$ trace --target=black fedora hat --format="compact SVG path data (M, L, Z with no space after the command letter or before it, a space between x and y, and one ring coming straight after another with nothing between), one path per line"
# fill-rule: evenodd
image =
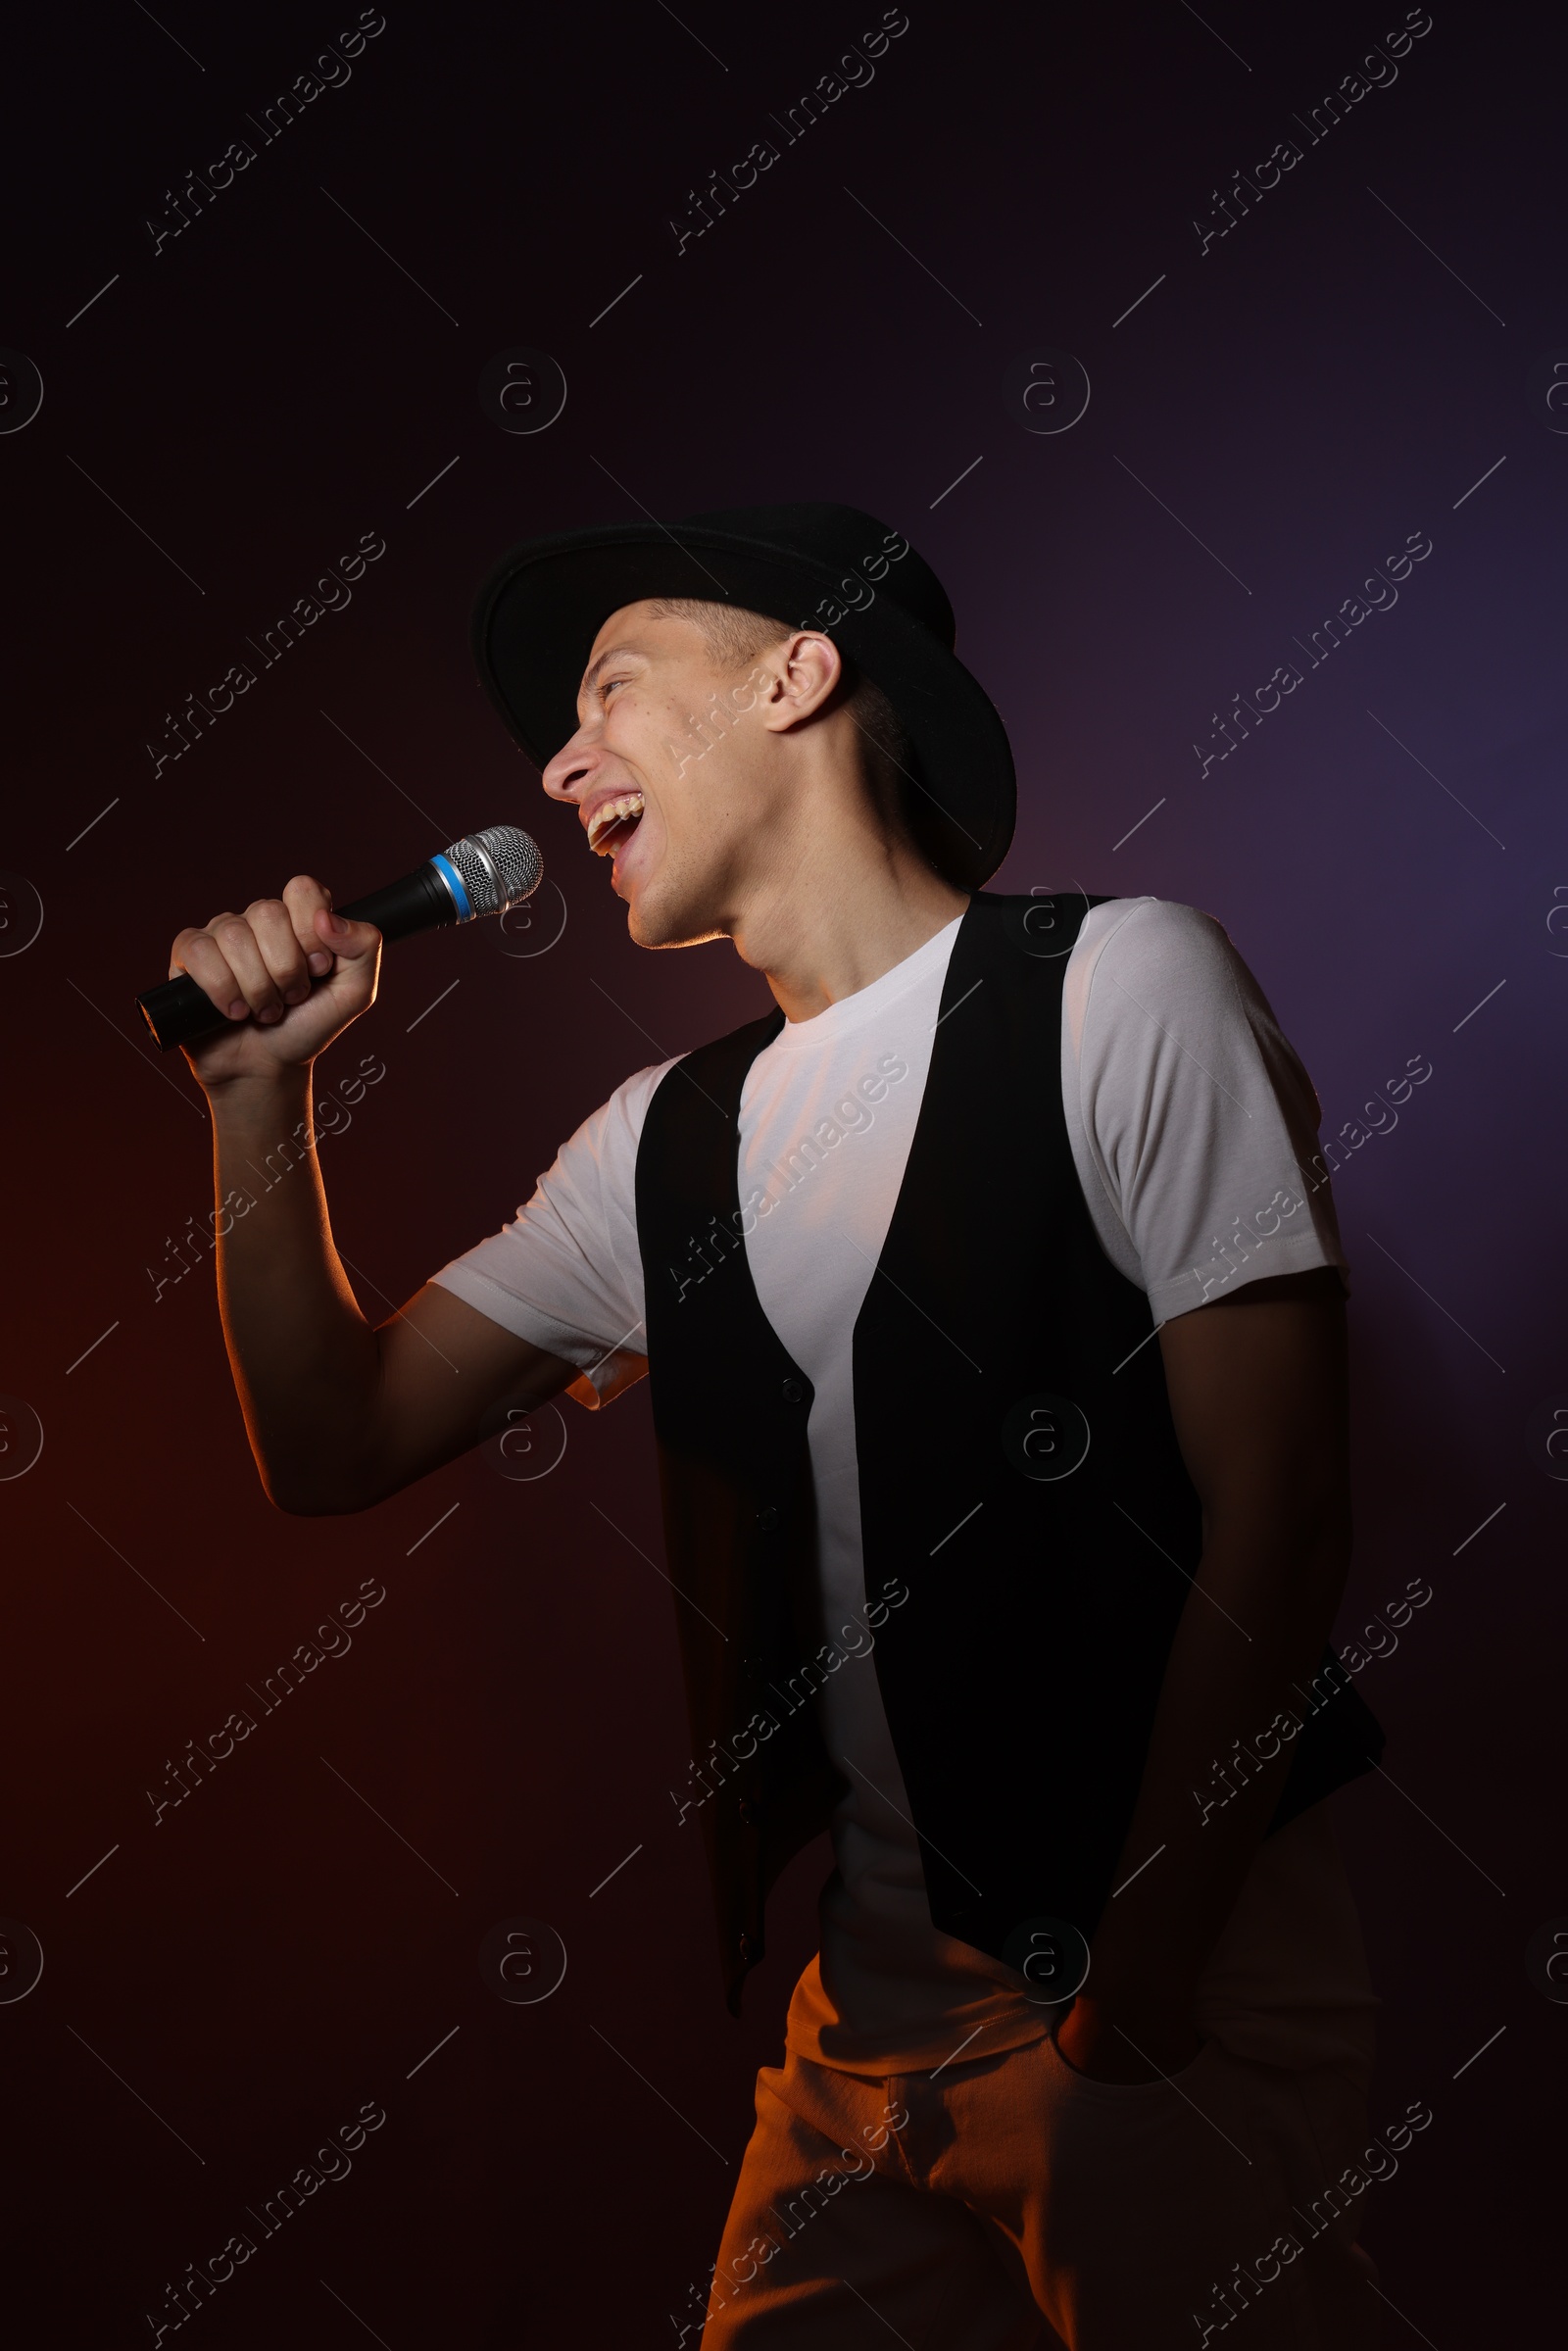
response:
M1017 803L1012 757L1002 719L973 675L956 659L954 612L936 574L900 534L856 508L829 504L793 504L698 514L669 524L654 520L598 526L522 543L498 562L480 591L473 617L472 644L483 682L508 728L541 768L576 730L576 695L594 637L612 611L646 598L697 598L760 612L791 627L809 627L830 635L848 661L886 693L914 749L905 802L912 829L937 867L963 888L978 889L998 868L1011 840Z

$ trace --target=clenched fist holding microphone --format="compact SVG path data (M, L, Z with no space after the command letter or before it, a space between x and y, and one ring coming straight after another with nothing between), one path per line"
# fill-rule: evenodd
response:
M238 1079L271 1080L284 1071L304 1068L376 999L382 934L369 922L347 919L333 911L331 892L311 876L295 876L279 898L256 900L243 913L217 914L202 928L180 930L172 947L170 978L187 974L222 1017L221 1025L184 1044L191 1067L208 1093Z
M218 916L202 931L185 931L175 940L172 979L137 999L150 1030L162 1051L222 1029L227 1022L270 1016L265 1025L275 1025L318 979L334 971L337 958L356 959L346 930L318 928L322 908L332 913L331 896L310 877L296 877L280 901L255 901L245 916ZM542 860L531 838L514 826L491 826L466 836L411 873L339 910L345 925L373 928L389 941L510 909L531 894L542 877ZM315 1052L373 998L373 974L369 993L306 1049ZM279 991L280 967L269 959L279 955L291 965L296 948L303 964ZM312 961L330 951L332 962ZM187 959L194 950L201 969Z

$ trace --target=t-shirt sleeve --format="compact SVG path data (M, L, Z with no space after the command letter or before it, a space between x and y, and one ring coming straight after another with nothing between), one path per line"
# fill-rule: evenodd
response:
M1107 1254L1146 1290L1157 1324L1255 1280L1332 1264L1349 1289L1330 1190L1316 1153L1320 1108L1312 1084L1256 982L1218 922L1192 908L1154 899L1101 906L1085 921L1084 953L1069 965L1064 1004L1063 1072L1069 1130L1088 1201Z
M575 1131L511 1223L447 1265L431 1280L505 1328L579 1368L567 1393L591 1408L612 1400L647 1372L644 1287L635 1212L635 1170L642 1125L655 1090L672 1062L638 1071Z

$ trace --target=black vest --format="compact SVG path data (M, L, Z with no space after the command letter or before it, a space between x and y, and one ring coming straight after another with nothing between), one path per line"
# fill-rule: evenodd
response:
M1087 901L1009 898L974 895L954 943L923 1100L890 1230L854 1331L854 1386L866 1592L907 1594L871 1612L876 1646L843 1670L875 1672L920 1844L931 1916L938 1930L1001 1959L1021 1923L1051 1916L1093 1937L1130 1822L1165 1664L1201 1549L1200 1506L1180 1455L1147 1297L1105 1258L1082 1199L1060 1091L1061 984ZM636 1203L665 1530L696 1762L687 1803L704 1825L730 2009L763 1947L764 1895L788 1861L827 1821L849 1782L826 1752L809 1693L834 1670L818 1594L807 1426L813 1391L764 1317L748 1266L738 1190L739 1102L750 1063L784 1024L778 1010L682 1058L656 1089L638 1151ZM1342 1674L1302 1726L1272 1829L1369 1766L1382 1751L1382 1730Z

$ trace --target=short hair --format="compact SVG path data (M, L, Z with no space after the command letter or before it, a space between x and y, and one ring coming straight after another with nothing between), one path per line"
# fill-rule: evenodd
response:
M921 790L915 774L916 757L911 740L886 693L845 656L840 701L861 735L863 769L879 815L895 823L920 846L912 803ZM710 657L724 667L739 668L794 631L796 624L744 608L695 598L650 599L650 611L656 618L674 617L690 621L699 628Z

